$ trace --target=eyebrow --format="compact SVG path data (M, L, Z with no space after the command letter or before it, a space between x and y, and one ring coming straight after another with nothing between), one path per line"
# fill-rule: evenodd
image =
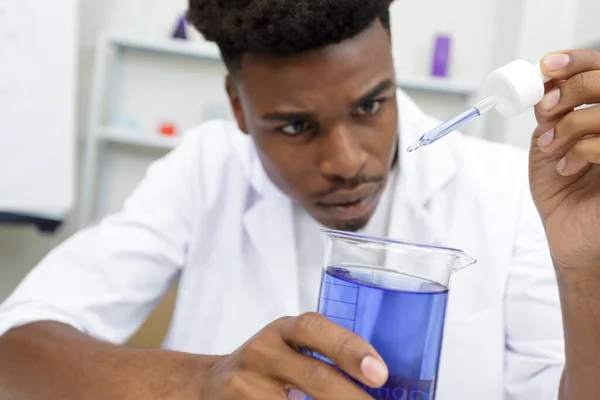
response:
M316 113L304 112L271 112L263 115L261 119L275 121L300 122L306 122L316 119ZM385 91L395 87L395 82L391 79L386 79L378 84L358 100L354 102L353 106L355 107L367 101L371 100Z
M367 101L371 100L379 95L383 92L392 88L395 88L395 82L391 79L387 79L376 85L376 86L354 103L355 106L358 106Z
M267 113L262 116L263 119L268 120L278 121L299 122L304 122L312 120L315 118L315 114L311 113L303 112L270 112L272 113Z

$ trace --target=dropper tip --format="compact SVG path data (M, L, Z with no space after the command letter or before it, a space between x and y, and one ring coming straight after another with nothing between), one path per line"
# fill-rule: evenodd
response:
M415 143L409 147L408 146L407 152L410 153L422 147L424 144L424 143L420 141Z

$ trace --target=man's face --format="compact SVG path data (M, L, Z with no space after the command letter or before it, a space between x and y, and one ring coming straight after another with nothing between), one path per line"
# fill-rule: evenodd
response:
M344 42L301 54L285 57L245 54L235 81L228 81L228 90L239 126L245 132L251 135L266 173L279 189L301 205L313 218L328 228L353 231L362 228L374 213L387 179L388 173L396 155L398 120L395 85L395 78L389 34L379 21L357 36Z

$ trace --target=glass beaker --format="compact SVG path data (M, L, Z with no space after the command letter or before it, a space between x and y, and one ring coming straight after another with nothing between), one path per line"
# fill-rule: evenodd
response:
M452 274L477 261L460 250L424 245L330 230L323 230L326 242L324 264L318 309L319 313L365 339L378 351L388 367L389 379L382 388L373 389L356 382L375 399L388 400L435 400L435 393L448 295ZM328 359L317 354L312 355L330 363Z

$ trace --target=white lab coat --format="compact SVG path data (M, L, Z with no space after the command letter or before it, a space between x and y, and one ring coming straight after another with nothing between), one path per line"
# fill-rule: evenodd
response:
M209 122L190 132L184 144L150 167L147 175L119 213L72 237L43 260L0 308L0 334L11 327L44 318L66 322L99 339L121 344L137 329L161 297L177 280L180 284L175 312L164 348L202 354L228 354L263 327L280 316L298 314L298 284L291 201L274 186L266 176L250 139L229 122ZM557 286L543 230L528 189L526 154L508 147L454 134L439 142L409 155L402 151L390 226L390 237L461 248L479 261L455 276L452 283L439 379L438 400L556 400L564 361L562 325ZM404 93L399 92L402 150L435 124Z

